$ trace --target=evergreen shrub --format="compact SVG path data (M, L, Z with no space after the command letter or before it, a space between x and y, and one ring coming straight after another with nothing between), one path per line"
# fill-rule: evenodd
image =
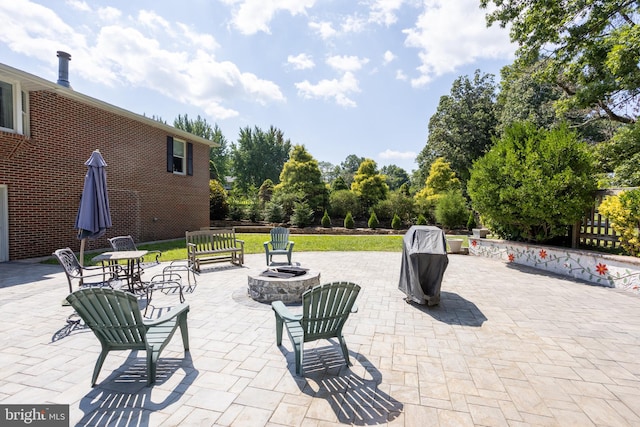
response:
M348 229L354 229L355 227L355 223L352 215L351 212L347 212L347 213L344 220L344 227Z

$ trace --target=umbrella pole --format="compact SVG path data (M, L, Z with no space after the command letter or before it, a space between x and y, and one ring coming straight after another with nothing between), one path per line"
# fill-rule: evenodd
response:
M83 266L84 262L84 251L86 240L86 238L82 238L81 240L80 253L79 260L80 266Z

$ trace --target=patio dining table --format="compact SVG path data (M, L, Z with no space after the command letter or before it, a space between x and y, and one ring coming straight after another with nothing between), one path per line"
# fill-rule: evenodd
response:
M119 263L121 261L126 261L125 276L130 293L135 293L137 285L138 286L138 290L143 289L139 265L140 261L148 252L147 250L136 250L134 251L121 251L105 252L91 259L96 263L100 262L104 268L108 268Z

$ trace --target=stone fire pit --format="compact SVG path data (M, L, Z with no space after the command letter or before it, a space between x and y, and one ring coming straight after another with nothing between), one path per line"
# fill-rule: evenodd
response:
M272 268L248 275L248 293L251 298L259 302L268 303L279 300L286 304L297 303L301 303L302 294L307 290L315 286L320 284L320 273L311 271L298 267L282 267Z

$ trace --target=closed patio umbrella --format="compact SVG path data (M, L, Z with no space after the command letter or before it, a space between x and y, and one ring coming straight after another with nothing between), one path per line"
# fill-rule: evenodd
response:
M84 250L86 239L96 239L104 235L106 229L112 227L106 181L106 172L105 168L107 165L99 150L94 150L85 164L88 168L85 178L84 186L74 228L78 229L78 237L81 241L80 256L79 260L82 266L83 262Z

